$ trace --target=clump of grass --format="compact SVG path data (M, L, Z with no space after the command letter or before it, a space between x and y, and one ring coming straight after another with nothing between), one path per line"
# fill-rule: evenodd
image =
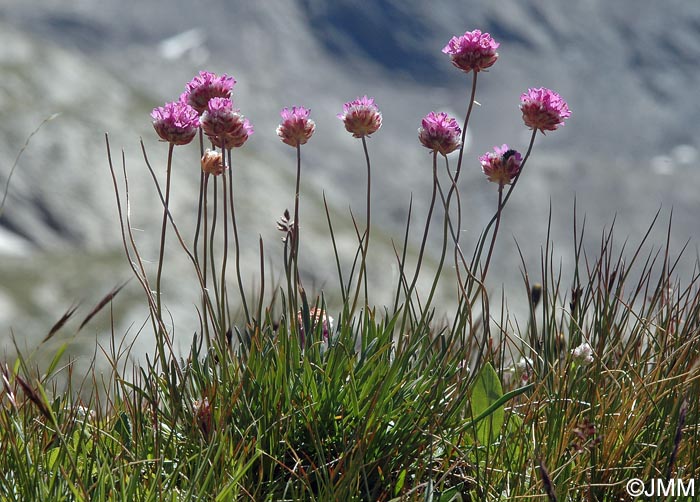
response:
M628 479L698 478L700 466L693 453L698 442L700 353L698 275L678 278L671 248L647 251L646 241L657 219L634 251L614 253L612 229L602 236L600 248L592 255L583 247L583 232L574 220L575 264L572 270L555 269L549 237L542 254L539 284L530 284L530 274L523 265L524 295L531 310L524 326L506 310L493 316L485 283L505 207L531 155L537 133L557 129L570 112L559 96L546 89L531 89L521 97L521 108L532 135L524 156L504 145L480 158L487 179L498 184L495 212L470 256L459 243L463 212L458 183L464 156L464 140L475 97L478 72L495 63L497 43L476 31L454 38L445 50L458 68L473 75L463 127L445 113L426 115L418 138L432 153L433 190L415 270L407 260L409 224L395 256L401 273L392 306L371 306L367 277L370 228L371 164L365 136L379 132L382 117L371 97L347 102L342 118L347 130L360 139L367 171L366 227L355 223L357 250L353 264L341 264L329 211L325 208L338 271L341 306L330 308L322 291L308 291L299 272L301 149L311 138L315 126L303 106L284 110L278 135L295 150L297 173L293 216L288 210L278 224L283 234L284 277L267 303L263 240L259 272L240 269L232 157L254 131L229 100L233 79L203 72L187 86L191 96L211 98L209 108L196 99L197 110L182 100L153 111L157 133L169 143L165 195L142 142L143 155L164 209L155 282L136 244L129 216L130 199L126 165L119 176L107 143L125 253L148 306L155 348L141 367L126 366L132 349L113 332L110 346L98 348L110 363L108 374L75 375L71 361L61 367L61 349L44 370L20 353L13 366L3 365L0 393L0 497L4 500L432 500L436 501L533 499L566 500L620 500ZM161 285L168 231L196 271L200 326L184 354L176 354ZM203 158L197 226L192 243L181 232L169 208L170 169L175 148L197 137ZM457 275L455 289L459 307L453 319L438 320L432 302L450 247ZM417 286L433 213L442 214L440 261L426 296ZM78 323L77 331L116 299L116 287ZM45 341L68 329L77 311L72 308L49 330ZM259 274L260 286L253 299L245 297L242 274ZM229 287L228 256L233 254L238 291ZM458 163L451 169L447 156L458 150ZM470 60L461 51L477 51ZM205 152L205 135L213 150Z

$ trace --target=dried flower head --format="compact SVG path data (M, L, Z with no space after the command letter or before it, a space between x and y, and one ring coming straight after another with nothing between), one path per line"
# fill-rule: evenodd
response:
M183 102L170 102L161 107L154 108L151 114L153 126L159 137L168 142L175 145L184 145L190 143L194 137L199 126L199 117L195 109Z
M210 150L207 148L201 160L201 166L204 173L209 174L216 176L220 175L224 172L223 157L220 152Z
M213 73L204 71L200 71L198 76L194 77L186 86L186 91L181 97L201 115L206 109L210 99L215 97L230 98L232 89L236 82L234 78L224 74L220 77Z
M424 146L433 151L446 155L458 149L461 145L461 130L456 120L443 112L436 114L435 112L431 112L422 119L422 127L418 129L419 135L419 139Z
M200 401L196 399L193 403L193 410L196 424L204 436L209 438L213 430L213 412L212 407L207 397L205 397Z
M572 449L580 453L597 445L603 440L597 432L595 424L587 419L584 420L584 421L576 425L572 430L573 436L574 436L569 446Z
M442 50L443 53L450 55L453 65L466 73L471 71L478 72L486 69L492 66L498 58L498 54L496 51L500 44L493 39L489 33L483 33L478 29L471 32L465 32L463 36L458 37L454 36Z
M277 134L285 144L295 147L305 144L313 134L315 130L315 122L308 118L311 110L303 107L295 107L291 109L285 107L281 112L282 121L277 130Z
M583 365L588 365L594 361L593 352L592 348L589 343L585 342L572 350L572 355L574 359L578 362Z
M565 119L569 118L571 113L565 100L564 101L558 93L546 88L531 88L520 96L520 108L525 125L534 130L539 130L543 132L556 130L560 125L563 126Z
M295 228L294 220L293 220L289 212L286 208L283 215L277 222L277 226L278 230L284 234L282 238L282 242L287 243L288 241L293 244L296 226Z
M530 299L533 309L537 307L541 299L542 291L542 283L535 283L531 286L530 293Z
M311 323L311 330L313 331L315 326L317 326L319 322L322 322L322 336L324 342L328 342L330 332L333 327L333 323L334 319L330 316L327 315L326 311L320 308L312 307L309 312ZM299 326L300 341L303 347L305 340L305 336L302 310L297 313L298 328Z
M345 103L343 107L343 113L336 116L344 122L347 131L353 134L353 137L360 138L364 136L368 136L379 130L382 124L382 115L374 101L374 98L369 98L366 96L356 98L355 100Z
M201 123L203 131L209 138L215 146L227 149L242 146L254 131L248 120L241 114L239 110L233 108L232 101L228 98L215 97L210 99L206 110L201 117Z
M554 346L556 353L561 356L565 355L564 353L566 350L567 345L567 341L564 333L560 332L554 336Z
M500 147L494 147L494 152L489 152L479 157L483 172L491 182L498 183L501 188L505 185L511 184L520 171L522 157L520 153L515 150L511 149L505 143Z

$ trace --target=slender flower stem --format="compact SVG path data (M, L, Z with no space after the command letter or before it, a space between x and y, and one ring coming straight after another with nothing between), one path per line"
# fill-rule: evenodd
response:
M437 193L437 159L438 151L433 151L433 184L431 200L425 226L417 263L414 277L406 294L406 301L410 302L414 290L418 279L427 240L428 235ZM402 321L402 332L406 314L404 312L404 318ZM407 308L405 312L409 312Z
M300 235L299 206L300 198L301 159L301 149L299 144L296 145L297 161L296 183L295 190L295 200L294 219L293 221L294 227L293 256L293 262L294 284L293 297L290 301L290 305L292 309L290 322L296 324L297 301L297 297L300 285L300 280L298 268L298 258Z
M214 249L215 239L215 233L217 224L218 206L218 184L215 179L212 184L213 186L213 207L211 227L211 231L209 239L209 244L210 264L212 279L212 289L215 294L215 299L217 307L220 303L219 294L217 283L218 284L216 273ZM224 320L220 320L222 325Z
M204 186L205 174L203 170L200 173L200 185L198 205L198 213L193 245L194 256L196 263L199 263L198 248L199 235L202 221L203 210ZM204 155L203 131L199 128L200 158L201 159Z
M202 241L203 245L203 266L202 271L203 287L202 291L203 299L203 322L205 335L208 343L210 343L210 339L208 321L208 310L206 306L208 292L206 287L207 281L208 251L207 247L208 241L208 213L207 209L208 203L207 196L208 188L209 174L202 173L204 174L201 184L201 191L203 195L203 201L201 206L203 227L203 237ZM195 239L195 254L197 248L196 237ZM195 255L195 259L197 262L196 253Z
M260 329L263 325L263 304L265 293L265 276L264 253L264 249L263 240L261 235L259 235L259 246L260 268L260 275L261 281L259 297L259 302L257 310L257 322Z
M527 151L522 161L520 170L505 195L499 203L496 214L490 220L481 236L477 245L477 249L472 261L471 267L472 271L471 277L477 276L477 270L486 240L486 238L491 228L500 218L501 213L510 197L519 179L523 172L524 168L532 150L537 132L537 130L533 130ZM467 288L468 295L471 293L473 281L469 281ZM472 306L476 298L477 291L469 303ZM486 274L482 274L482 283ZM492 236L492 242L495 241L495 236Z
M366 259L368 251L370 237L371 219L370 221L371 209L371 168L367 145L365 136L362 136L362 142L367 168L367 192L366 209L367 219L366 230L365 245L362 260L362 269L364 273L365 304L368 305L368 289L367 282Z
M481 281L484 281L488 271L498 232L500 224L503 205L503 185L499 185L498 192L498 203L496 215L496 221L491 241L487 255L487 257L481 277Z
M292 298L294 295L294 290L292 284L293 266L291 262L293 257L293 240L290 247L290 240L294 238L288 233L285 241L284 242L284 254L283 256L285 273L287 282L287 306L289 309L290 330L294 329L295 323L296 311ZM292 236L294 231L292 230Z
M466 134L475 99L475 96L477 84L478 72L473 71L472 87L467 111L462 130L461 143L455 176L455 186L460 175L465 145Z
M448 197L446 199L435 172L435 182L445 209L443 228L443 240L440 260L435 275L428 298L424 307L422 316L421 323L425 322L429 311L429 308L438 285L446 254L448 233L448 229L451 225L448 208L449 208L449 198L452 194L452 190L454 183L451 187ZM449 173L449 165L447 157L445 155L445 161L448 173Z
M225 342L225 335L227 327L226 316L227 318L226 274L228 250L228 212L227 201L229 197L226 180L226 162L224 159L224 169L221 176L222 182L223 204L223 250L221 270L220 281L220 313L222 337L222 343Z
M202 274L204 286L206 289L207 279L208 251L208 190L209 174L205 174L202 187L203 195L203 267Z
M163 216L161 234L156 284L157 312L158 318L162 319L161 281L164 257L164 252L166 239L167 219L170 197L171 175L172 158L175 144L170 142L168 152L166 174L166 183L165 204Z
M235 257L235 264L238 284L247 324L250 324L250 316L242 279L240 263L240 248L235 209L234 202L233 170L231 156L231 150L228 150L229 180L229 196L232 226L234 235Z
M453 238L455 249L455 264L458 283L462 290L458 259L458 254L463 256L459 247L459 242L461 235L461 204L459 192L457 188L457 184L461 171L467 130L474 104L477 85L478 75L478 71L472 71L472 85L466 114L462 129L461 143L458 160L454 177L451 174L448 168L448 175L452 183L447 198L445 209L448 214L450 210L450 204L453 193L456 193L457 203L457 219L456 232L452 227L452 223L450 220L450 230Z
M204 197L204 187L205 173L202 171L200 174L200 184L198 206L198 212L197 221L193 243L193 247L194 255L196 262L199 263L199 256L198 252L199 236L201 228L203 211Z
M364 284L365 300L365 305L368 305L368 292L366 266L366 260L369 244L371 221L370 223L371 205L371 167L366 140L366 136L361 136L367 169L367 187L366 208L367 220L366 229L364 237L364 246L362 252L361 264L355 294L351 311L351 316L355 310L361 284Z
M412 212L412 194L409 203L406 226L403 243L403 249L400 259L394 245L394 248L398 264L398 281L393 310L394 314L398 311L400 297L402 286L405 292L408 290L408 286L404 272L408 245L408 240L410 229L410 224Z
M459 276L459 268L457 265L457 251L461 234L461 202L459 192L457 188L457 183L461 170L467 130L474 103L478 76L478 72L473 72L472 86L467 111L462 129L461 143L458 160L454 177L451 174L448 169L448 175L452 183L447 198L446 211L449 212L451 198L453 193L456 193L457 203L457 221L456 232L452 227L451 221L450 226L455 246L455 260L458 279L461 283Z

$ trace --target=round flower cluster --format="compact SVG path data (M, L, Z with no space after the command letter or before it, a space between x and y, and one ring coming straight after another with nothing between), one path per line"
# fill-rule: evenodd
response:
M303 107L295 107L291 109L285 107L281 112L282 122L277 129L277 134L285 144L295 147L305 144L313 134L315 130L315 122L309 118L310 110Z
M431 112L422 119L422 125L419 129L419 141L428 149L446 156L457 149L461 146L461 130L456 120L443 112L439 113Z
M204 132L215 146L225 149L241 147L246 142L248 138L254 131L248 120L241 114L239 110L234 109L232 101L228 98L215 97L209 100L207 107L200 119L202 128Z
M582 365L586 365L591 364L594 360L593 350L589 343L585 342L575 348L571 351L573 358L577 361Z
M186 86L186 92L180 97L197 110L199 114L204 113L210 100L215 97L230 98L232 89L236 82L234 78L224 74L220 77L213 73L204 71L200 71L199 76L194 77Z
M184 145L191 142L200 126L215 146L227 149L242 146L254 131L248 120L235 109L230 97L236 79L225 74L220 77L213 73L202 71L186 85L186 92L181 95L179 101L167 103L165 106L156 108L152 111L153 125L158 135L164 140L175 145ZM213 165L210 160L209 165Z
M515 150L509 148L507 144L503 144L501 147L494 147L494 151L486 153L479 158L483 172L491 182L498 183L501 188L506 184L510 184L520 171L522 157L520 153Z
M478 72L486 69L492 66L498 58L498 54L496 51L500 44L493 39L488 33L483 33L478 29L471 32L465 32L464 36L456 37L452 37L448 43L442 50L443 53L450 55L453 65L466 73L471 71Z
M382 123L382 115L374 101L374 98L369 98L365 95L344 104L343 113L336 116L343 121L347 131L353 134L353 137L358 138L371 135L381 127Z
M564 101L558 93L546 88L530 88L527 92L523 93L520 98L520 108L524 122L531 130L549 131L553 131L564 124L565 119L569 118L571 113L565 100Z
M190 143L196 134L199 124L199 116L195 109L189 105L180 101L167 103L162 107L155 108L151 113L154 128L159 137L168 142L174 145L184 145Z

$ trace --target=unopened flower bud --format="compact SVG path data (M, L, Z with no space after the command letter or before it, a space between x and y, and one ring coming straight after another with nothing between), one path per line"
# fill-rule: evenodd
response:
M216 176L220 175L224 172L223 159L221 153L207 149L204 155L201 160L201 166L204 173L209 174Z

